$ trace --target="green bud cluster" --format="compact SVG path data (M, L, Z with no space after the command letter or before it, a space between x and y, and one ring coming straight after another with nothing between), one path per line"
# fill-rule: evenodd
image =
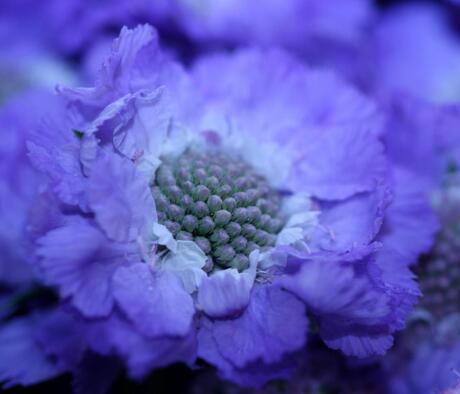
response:
M241 271L249 267L249 254L256 249L265 250L275 245L276 237L284 224L280 216L280 195L270 187L266 179L258 174L242 160L220 152L199 153L187 151L178 157L164 157L160 166L157 170L151 185L152 193L156 204L159 222L167 227L177 240L192 240L209 256L209 269L233 267Z

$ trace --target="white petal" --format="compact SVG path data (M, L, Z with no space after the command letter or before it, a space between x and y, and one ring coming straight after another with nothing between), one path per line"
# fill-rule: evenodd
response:
M207 258L203 251L192 241L176 241L176 251L171 250L162 258L160 264L163 269L174 273L181 279L186 291L193 293L199 286L204 278L206 278L206 273L201 269L205 266Z
M175 252L177 251L177 242L174 238L171 232L163 225L157 222L153 224L153 233L154 235L157 239L156 243L160 245L166 246L170 251Z
M304 239L303 231L302 228L298 227L288 227L290 228L285 228L279 233L277 237L276 244L278 246L291 245L296 243L296 242Z
M218 318L235 315L240 312L248 305L251 292L256 274L257 261L253 260L249 268L241 274L235 269L227 269L219 271L204 279L199 289L197 300L200 308L210 317Z

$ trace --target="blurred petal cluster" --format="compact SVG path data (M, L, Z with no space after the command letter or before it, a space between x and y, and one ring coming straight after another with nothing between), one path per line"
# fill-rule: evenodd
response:
M74 393L108 393L119 380L145 382L180 364L195 376L185 392L289 393L293 392L422 393L455 389L460 371L459 266L459 96L460 39L455 24L460 12L455 4L384 5L370 0L330 1L311 0L127 1L42 1L24 0L0 4L0 41L7 50L0 56L0 121L3 137L0 141L0 387L29 386L68 375Z

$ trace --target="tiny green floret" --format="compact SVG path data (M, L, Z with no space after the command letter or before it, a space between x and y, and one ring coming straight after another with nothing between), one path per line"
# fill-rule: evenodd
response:
M187 151L178 157L165 156L150 185L157 209L159 222L167 227L177 240L193 240L207 254L215 268L236 268L241 271L249 267L249 254L254 250L266 250L275 244L276 236L284 224L280 214L281 196L269 185L268 181L242 160L221 152L212 152L200 153Z

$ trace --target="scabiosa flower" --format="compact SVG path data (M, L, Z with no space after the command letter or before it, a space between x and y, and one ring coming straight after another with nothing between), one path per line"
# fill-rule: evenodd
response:
M427 244L411 226L411 217L426 207L419 203L414 211L410 204L417 194L406 177L386 160L380 140L382 119L374 104L329 72L310 70L282 51L243 50L232 55L217 55L200 59L188 73L160 51L155 32L147 25L131 30L123 29L92 88L58 89L66 109L47 120L33 136L28 146L34 165L48 178L49 211L41 217L47 224L52 213L52 223L37 241L37 263L46 282L58 291L63 302L80 318L86 348L103 356L116 356L123 361L131 377L140 378L155 368L179 361L194 364L199 358L216 367L220 375L241 385L260 386L271 379L288 377L305 343L310 322L315 322L326 345L348 355L362 357L383 354L392 345L392 334L404 326L404 320L420 293L407 266ZM434 230L428 220L427 232Z

